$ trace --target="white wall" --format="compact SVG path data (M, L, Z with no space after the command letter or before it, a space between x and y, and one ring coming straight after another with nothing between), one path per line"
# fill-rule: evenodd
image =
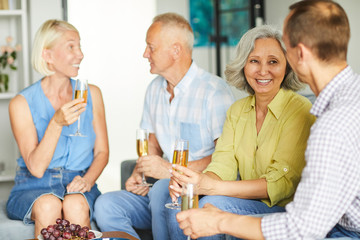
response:
M89 82L100 87L104 99L110 147L110 161L98 181L99 188L103 192L120 189L120 163L124 160L137 158L135 143L135 132L139 125L141 117L145 92L147 86L154 76L150 74L148 61L142 57L145 46L145 35L155 13L155 2L151 0L134 0L130 1L108 0L79 0L75 1L68 1L68 21L76 26L80 33L82 49L85 57L80 66L80 73L88 76Z
M30 57L31 55L31 50L33 41L37 30L46 20L51 19L62 19L62 5L61 0L28 0L29 24L28 23L29 29L29 41ZM31 74L30 79L31 83L39 80L42 76L37 72L30 66L30 72Z

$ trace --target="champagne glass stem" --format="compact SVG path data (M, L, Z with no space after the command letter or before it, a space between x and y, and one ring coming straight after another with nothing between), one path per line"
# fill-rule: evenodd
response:
M143 172L142 173L142 182L143 184L147 184L145 176Z
M80 133L80 119L81 115L79 115L78 122L78 127L77 132Z
M187 240L191 240L191 237L189 236L187 236Z

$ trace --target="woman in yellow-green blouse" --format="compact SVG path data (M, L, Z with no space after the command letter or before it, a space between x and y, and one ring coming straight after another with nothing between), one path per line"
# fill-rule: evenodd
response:
M302 86L286 60L286 51L282 41L280 32L269 26L261 26L248 31L242 38L237 47L236 58L227 67L225 72L228 82L238 88L245 90L251 95L234 103L227 112L227 117L222 134L217 143L211 162L203 173L196 172L182 167L175 167L183 173L183 176L173 170L173 176L169 186L171 198L176 198L181 191L180 186L188 182L197 184L199 195L209 195L200 199L199 207L203 207L205 203L210 203L225 211L245 215L278 212L285 211L284 206L292 200L305 163L304 153L311 126L315 119L309 112L312 104L306 98L294 92ZM174 219L174 211L168 211L170 229L176 239L181 239L178 235L183 236ZM224 236L217 235L210 239L218 239ZM238 171L240 175L240 180L236 180Z

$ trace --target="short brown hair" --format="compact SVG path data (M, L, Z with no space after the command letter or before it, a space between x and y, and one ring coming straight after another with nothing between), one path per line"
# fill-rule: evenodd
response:
M339 60L346 60L348 43L350 38L350 28L347 16L343 8L339 4L329 0L302 0L290 6L291 12L289 16L284 30L288 37L290 42L290 46L294 47L301 42L312 50L320 60L327 62L331 62Z

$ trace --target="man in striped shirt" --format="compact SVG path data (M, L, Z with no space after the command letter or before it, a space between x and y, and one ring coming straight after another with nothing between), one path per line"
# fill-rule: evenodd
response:
M186 211L178 214L177 218L185 235L189 235L193 238L212 235L219 233L224 233L241 238L262 239L314 239L343 237L360 238L360 92L360 76L352 71L346 60L348 43L350 38L350 26L345 12L339 4L329 0L304 0L290 6L291 11L285 20L283 37L287 50L287 57L292 67L302 81L308 84L317 97L310 112L318 118L312 127L305 155L306 164L293 201L286 206L286 212L267 215L262 218L235 215L223 212L216 208L209 205L202 209Z

